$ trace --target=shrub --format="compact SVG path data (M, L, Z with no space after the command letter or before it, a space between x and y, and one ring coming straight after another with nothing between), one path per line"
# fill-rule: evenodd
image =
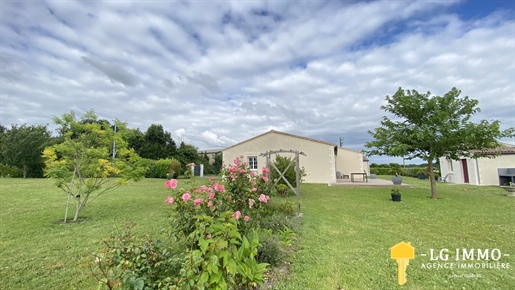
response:
M277 185L275 189L278 196L283 197L287 197L291 194L290 193L294 194L293 193L289 187L285 184L277 184Z
M278 266L283 259L283 254L281 248L281 243L277 237L270 236L265 239L261 239L262 241L261 245L258 248L256 259L262 263L267 263L273 266Z
M136 162L138 166L140 166L147 169L146 170L145 177L148 178L153 178L154 176L154 171L155 163L153 160L144 158L142 158Z
M286 169L288 167L288 169L284 174L284 176L293 187L296 187L296 163L289 157L284 157L276 154L276 159L273 164L283 173ZM271 176L272 180L279 180L277 184L281 184L286 185L286 183L283 178L280 178L280 175L275 168L271 168ZM305 169L301 167L300 172L300 183L302 180L306 175ZM292 163L289 167L290 161Z
M0 177L6 177L19 178L23 177L23 172L21 169L11 166L4 164L0 164Z
M170 178L177 178L179 175L181 171L181 165L179 161L173 158L172 158L169 165L168 176Z

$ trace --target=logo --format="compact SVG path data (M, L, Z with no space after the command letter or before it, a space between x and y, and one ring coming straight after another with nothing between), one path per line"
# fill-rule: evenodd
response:
M410 260L415 258L415 247L411 246L411 242L405 242L403 241L395 245L390 248L391 254L391 259L395 259L397 263L398 267L398 285L403 285L407 282L406 275L406 270Z

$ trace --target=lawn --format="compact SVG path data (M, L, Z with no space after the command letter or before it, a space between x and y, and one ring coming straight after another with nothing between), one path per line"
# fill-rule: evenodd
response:
M405 177L404 182L414 186L401 190L403 203L391 203L388 188L331 187L324 185L303 184L302 189L302 227L288 276L274 286L279 289L398 289L396 261L390 259L389 248L401 241L411 242L416 249L416 257L407 268L407 283L403 289L515 289L515 198L506 197L502 189L495 187L481 187L445 184L438 184L440 200L429 200L429 182ZM84 209L83 216L87 220L78 224L59 224L64 215L65 194L54 188L51 181L40 179L11 179L1 178L0 186L0 289L95 289L96 283L83 263L84 257L98 249L100 239L131 221L137 222L136 230L143 232L155 230L164 224L168 209L163 202L167 195L163 180L147 179L118 189L102 197ZM457 263L454 253L456 248L499 249L503 255L498 261L480 261L480 263L509 263L510 269L430 269L421 267L428 263ZM434 249L436 254L443 248L449 248L449 261L430 261L430 249Z
M515 198L507 197L505 191L497 187L483 187L438 183L439 200L430 200L430 182L404 177L403 183L411 184L412 188L401 189L402 203L390 202L389 188L331 187L307 184L302 187L302 231L297 253L292 262L290 275L275 287L279 289L398 289L396 261L390 258L389 248L402 241L411 242L414 247L416 256L407 266L407 282L402 289L515 289ZM456 248L500 249L502 256L498 261L468 261L472 263L509 263L509 269L456 269L435 269L421 268L429 263L438 263L442 266L458 263L455 253ZM430 249L434 249L436 257L443 248L449 249L449 261L430 261Z

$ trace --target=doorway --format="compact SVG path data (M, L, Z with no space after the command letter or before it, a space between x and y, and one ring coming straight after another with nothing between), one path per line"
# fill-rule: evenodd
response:
M467 160L465 159L461 159L463 175L464 183L469 183L469 177L467 164Z

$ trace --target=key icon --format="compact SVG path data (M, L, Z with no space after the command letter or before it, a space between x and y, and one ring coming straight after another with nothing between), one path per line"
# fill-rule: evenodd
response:
M406 269L409 264L409 259L414 259L415 255L415 247L411 246L411 242L406 243L404 241L397 244L390 248L391 254L391 259L395 259L398 265L398 284L403 286L406 282Z

